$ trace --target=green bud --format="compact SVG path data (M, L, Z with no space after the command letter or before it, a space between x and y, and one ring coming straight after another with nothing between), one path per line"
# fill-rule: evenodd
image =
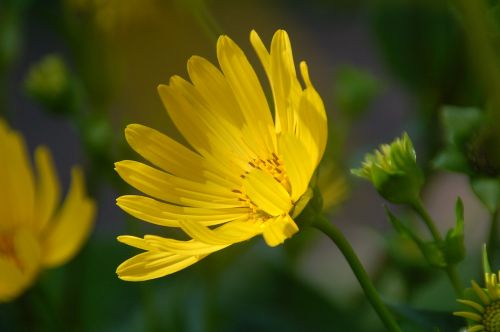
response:
M447 265L446 258L440 245L433 241L428 241L420 244L419 246L423 254L430 266L438 268L445 268Z
M410 204L418 199L424 181L424 177L422 171L416 163L416 155L411 140L405 132L402 137L395 140L389 145L384 144L372 154L367 154L361 168L350 171L355 175L367 179L374 185L376 189L384 198L393 203L402 204Z
M62 59L57 55L48 55L31 67L24 83L25 89L29 96L52 112L57 113L65 113L69 112L71 103L69 103L70 91L70 80L68 71Z
M447 263L451 265L461 262L465 257L466 251L464 241L464 209L463 204L460 198L457 198L456 206L455 210L456 214L456 222L455 227L449 230L446 236L444 244L444 250L446 258Z
M104 115L98 114L92 114L85 119L82 123L83 125L83 136L85 145L87 149L91 154L91 155L99 157L100 159L107 160L107 155L113 142L113 131L108 119Z

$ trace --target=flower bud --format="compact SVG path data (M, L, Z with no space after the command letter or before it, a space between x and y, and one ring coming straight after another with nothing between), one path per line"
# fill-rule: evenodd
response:
M376 189L384 198L393 203L400 204L410 204L418 198L424 181L424 177L422 171L416 163L416 154L409 136L405 133L402 137L395 140L390 145L384 144L372 154L367 154L361 168L352 170L353 174L368 180L374 185Z
M70 103L68 103L70 92L70 80L67 68L62 59L56 55L48 55L39 62L32 66L24 82L25 88L29 96L53 113L65 113L70 111Z

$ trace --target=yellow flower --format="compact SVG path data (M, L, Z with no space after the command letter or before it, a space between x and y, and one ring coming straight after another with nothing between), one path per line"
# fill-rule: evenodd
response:
M39 146L35 152L36 177L31 166L27 150L22 137L17 133L9 129L0 118L0 302L12 300L19 295L34 282L41 269L53 267L63 264L76 254L89 233L95 212L95 203L85 195L83 179L81 170L75 167L72 171L72 183L64 202L59 209L60 188L49 149Z
M468 327L467 332L500 332L500 270L497 275L493 273L485 273L485 289L481 288L475 281L472 281L472 288L477 296L478 300L458 300L458 302L468 306L473 310L467 311L454 312L454 315L463 317L472 321L474 324Z
M116 170L126 182L151 197L132 195L118 197L117 204L125 211L138 218L158 225L181 228L191 239L184 241L148 235L143 238L120 236L119 241L146 251L122 263L116 270L120 278L131 281L147 280L171 274L199 261L209 254L261 234L269 246L277 246L298 231L298 227L292 218L298 215L310 197L309 182L324 152L327 136L326 116L322 100L310 82L306 62L300 62L300 71L305 87L298 81L289 39L285 30L275 32L269 52L255 31L250 33L250 40L265 70L271 85L275 112L275 122L258 78L241 49L228 36L220 36L217 45L217 56L221 71L202 57L194 56L188 62L188 71L192 84L177 76L171 77L169 85L159 85L158 91L171 118L190 146L185 146L150 128L135 124L129 125L124 132L131 147L158 168L134 161L123 161L116 163Z

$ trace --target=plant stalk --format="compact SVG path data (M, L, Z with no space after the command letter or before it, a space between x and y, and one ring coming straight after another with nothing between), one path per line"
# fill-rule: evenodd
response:
M338 228L323 216L317 216L312 225L321 231L331 239L337 246L344 256L360 284L365 294L380 318L389 332L400 332L402 331L392 315L382 301L378 293L352 247Z
M424 207L420 199L419 199L410 205L414 210L422 219L426 225L433 237L437 244L441 244L444 242L440 234L435 225L435 223L432 218ZM463 293L463 287L457 271L455 265L447 265L445 269L444 269L453 288L458 297L462 297Z

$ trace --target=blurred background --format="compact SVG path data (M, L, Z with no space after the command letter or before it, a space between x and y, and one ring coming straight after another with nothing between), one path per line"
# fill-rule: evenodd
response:
M216 63L215 42L219 34L227 34L243 48L268 90L262 68L249 43L249 32L254 28L268 46L275 29L284 28L290 35L296 62L307 60L311 77L325 103L329 118L329 146L319 175L327 214L346 234L388 304L396 310L406 331L430 331L435 324L443 331L455 331L463 324L448 313L456 309L455 297L442 272L428 268L415 245L392 230L383 210L384 202L368 182L358 181L349 174L349 168L358 167L365 153L407 131L415 143L417 159L428 175L423 199L443 233L455 223L454 206L457 195L463 198L465 207L467 258L459 269L464 281L480 276L480 247L487 237L489 213L470 188L468 175L437 170L431 166L447 140L439 116L443 105L485 107L487 98L478 63L484 59L469 50L476 40L458 6L443 1L253 0L232 1L218 0L0 0L0 115L24 135L31 150L43 143L51 148L64 189L68 187L71 165L82 164L85 168L89 191L99 204L94 232L80 254L66 266L43 272L36 287L43 290L43 298L31 290L11 303L0 304L0 331L384 331L338 249L319 232L308 228L278 248L268 248L260 237L210 256L194 266L167 277L142 283L123 282L116 277L115 268L136 251L115 241L116 235L170 234L168 229L155 227L129 217L114 204L117 197L134 191L114 173L113 162L126 159L142 160L125 143L123 131L128 123L141 123L181 140L165 111L155 88L175 74L187 77L186 62L191 55L200 55ZM496 0L486 3L492 21L489 32L496 41L498 33ZM412 221L414 216L395 206L394 210Z

